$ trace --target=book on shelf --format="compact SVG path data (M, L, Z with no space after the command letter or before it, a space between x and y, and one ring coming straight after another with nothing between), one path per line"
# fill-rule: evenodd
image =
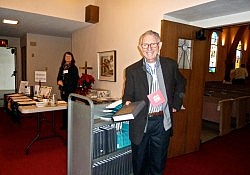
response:
M125 121L134 119L144 107L146 105L145 101L142 100L140 101L133 102L128 105L123 105L121 109L116 112L113 116L114 117L112 117L115 122L120 121Z

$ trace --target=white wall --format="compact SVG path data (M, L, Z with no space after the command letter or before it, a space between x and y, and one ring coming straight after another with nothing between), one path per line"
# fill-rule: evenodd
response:
M74 32L72 36L72 49L76 59L76 64L83 65L85 61L88 61L88 66L92 66L94 70L88 70L88 73L93 75L97 80L93 88L99 88L110 89L112 97L121 97L123 89L124 77L124 69L129 65L140 59L141 57L137 49L138 39L141 34L147 30L151 29L160 33L161 25L161 20L163 19L163 15L168 12L203 3L208 1L197 0L187 1L183 0L174 2L171 0L143 0L145 1L137 0L106 0L104 1L97 1L97 4L100 8L100 18L98 23L87 28ZM98 69L97 66L97 52L108 50L117 50L117 82L112 82L98 81L97 76Z
M59 93L56 80L59 68L61 64L61 62L63 58L63 54L67 51L71 51L71 38L55 37L43 35L31 34L27 34L27 81L28 80L30 85L34 85L39 83L35 83L35 76L34 72L38 70L46 70L47 72L47 81L46 83L42 83L42 85L51 86L53 87L53 93L55 93L59 95ZM36 43L36 46L32 46L31 47L30 42Z
M46 15L79 21L83 21L85 17L85 7L90 4L100 6L100 22L87 28L75 32L72 37L72 49L73 53L76 58L76 64L80 66L84 65L84 61L88 61L88 66L94 67L94 69L87 71L97 79L97 52L109 50L117 50L117 82L96 81L94 87L109 89L112 91L112 96L119 97L122 95L123 81L123 71L125 67L138 60L140 57L137 47L138 39L141 34L147 30L151 29L160 33L161 21L166 13L197 5L211 1L212 0L189 0L191 1L181 0L176 1L168 0L115 0L62 0L45 1L21 0L14 0L10 1L6 0L0 0L0 7L8 8L18 10ZM46 63L39 60L28 55L33 51L40 52L44 52L44 50L38 51L38 47L34 48L31 47L27 54L29 62L28 68L29 72L28 78L33 81L33 71L36 69L43 69L49 66L51 60L41 56L42 58L50 61ZM32 63L37 64L37 67L32 67ZM40 38L42 41L43 36L36 38L36 39ZM45 45L49 43L44 42ZM47 49L42 47L40 49Z

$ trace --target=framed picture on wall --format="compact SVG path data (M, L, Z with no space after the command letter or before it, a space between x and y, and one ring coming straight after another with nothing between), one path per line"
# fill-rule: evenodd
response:
M110 50L112 51L107 51L99 52L97 53L98 71L98 80L107 81L116 82L116 51L114 50Z
M178 65L180 69L192 69L192 62L193 52L192 54L193 48L192 50L193 45L193 41L188 39L184 39L180 38L179 40L178 38Z

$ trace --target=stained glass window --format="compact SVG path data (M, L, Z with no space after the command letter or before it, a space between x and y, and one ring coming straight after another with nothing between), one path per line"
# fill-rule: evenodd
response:
M215 32L213 32L211 38L210 53L209 69L209 72L213 73L216 72L217 57L218 43L218 34Z
M242 46L241 41L239 41L236 51L236 55L235 68L239 68L241 63L242 54L241 49L242 51Z

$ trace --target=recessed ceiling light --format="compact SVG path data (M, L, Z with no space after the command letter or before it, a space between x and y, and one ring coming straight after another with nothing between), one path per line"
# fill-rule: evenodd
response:
M17 20L13 20L3 19L3 21L1 22L8 24L18 24L18 21Z

